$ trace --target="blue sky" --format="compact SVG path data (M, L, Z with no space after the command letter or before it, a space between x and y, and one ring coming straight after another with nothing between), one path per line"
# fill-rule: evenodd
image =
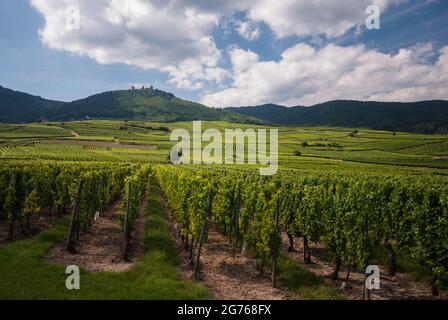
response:
M219 107L260 104L273 102L288 105L308 105L334 99L358 99L362 100L407 101L434 99L448 99L448 79L443 71L448 70L448 2L443 0L375 0L365 1L342 0L337 8L332 0L320 1L321 5L314 7L302 0L282 2L269 0L226 1L182 0L128 0L129 9L124 14L115 0L86 1L82 0L1 0L0 9L0 85L52 99L70 101L103 91L127 88L134 84L153 85L181 97ZM381 7L381 30L367 30L364 25L365 6L375 4ZM65 7L73 3L80 9L81 31L65 32Z

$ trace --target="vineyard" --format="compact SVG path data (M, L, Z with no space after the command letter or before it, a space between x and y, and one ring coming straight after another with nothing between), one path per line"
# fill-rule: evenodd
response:
M428 289L427 297L439 295L445 299L448 282L448 181L445 168L447 151L445 137L366 131L349 138L344 130L280 128L279 173L271 177L262 177L254 166L175 166L167 164L170 145L166 132L186 124L170 124L162 131L159 125L126 123L102 121L0 128L0 280L4 287L0 289L0 298L25 296L16 287L26 288L44 298L163 298L198 299L209 298L211 273L222 272L222 263L230 263L236 270L245 267L237 281L242 288L254 286L271 298L269 291L276 287L276 299L305 298L302 294L285 293L284 288L290 286L293 293L303 277L312 282L303 286L313 291L318 282L342 295L330 294L323 296L338 299L346 293L335 285L341 279L347 281L357 273L363 276L366 266L382 263L389 279L396 279L397 275L416 270L422 274L415 282L424 282ZM86 268L87 291L74 294L55 288L69 260ZM100 259L105 268L92 271L81 262L87 251L104 243L106 250L89 253L89 259ZM321 248L329 262L331 271L322 276L312 273L323 257L314 248ZM223 261L213 263L213 245L219 248ZM127 289L106 293L104 280L112 281L111 287ZM129 263L112 276L110 266L124 262ZM357 290L356 298L370 296L370 290ZM110 248L119 252L119 258L104 252ZM224 130L226 123L207 123L207 127L213 124ZM142 250L135 253L135 243L141 243ZM379 253L387 257L379 262ZM99 233L103 238L93 241ZM229 275L217 274L224 279ZM231 295L235 300L243 297Z
M96 121L89 121L60 123L48 123L44 125L0 125L0 159L30 159L76 161L110 161L167 163L167 155L173 144L170 140L170 132L180 128L191 130L192 124L184 122L164 124L133 121ZM300 168L317 165L337 165L344 161L344 167L350 165L364 171L366 164L397 165L397 171L404 167L443 169L447 169L448 141L445 135L427 135L368 130L363 129L355 130L335 128L305 128L279 127L279 161L281 166L292 168ZM203 129L215 128L222 132L227 129L236 128L247 129L267 128L256 126L235 124L224 122L209 122L203 121Z
M440 286L448 271L448 186L444 177L418 180L413 176L399 178L380 174L375 176L358 174L340 176L336 173L323 175L316 172L285 172L273 178L262 177L251 171L208 169L175 168L167 166L156 166L154 170L167 197L170 205L186 242L191 236L191 247L200 246L204 236L204 224L208 219L221 226L223 231L236 245L240 243L265 264L276 257L280 243L279 225L287 234L290 240L290 250L294 250L294 238L302 237L304 244L304 262L311 263L311 258L307 242L324 242L336 263L332 278L337 279L341 264L363 267L368 265L372 255L372 247L382 244L389 252L389 272L392 277L396 271L396 256L394 248L407 253L417 262L431 271L433 295L437 295Z
M438 306L448 310L448 0L307 0L98 0L42 0L0 1L0 303L16 312L39 313L40 301L63 301L70 314L88 314L82 307L71 308L68 301L112 301L112 307L96 309L129 316L134 308L120 303L142 305L145 316L160 313L162 317L180 319L258 319L316 316L323 311L335 316L392 315L386 308L401 308L400 313L425 310L427 314ZM45 305L43 314L66 316Z
M125 202L123 225L127 233L131 232L136 219L136 208L142 203L150 171L149 165L130 165L126 164L114 165L106 163L90 163L50 162L32 163L25 161L11 163L7 162L3 163L0 172L0 197L1 219L6 220L9 224L8 240L14 240L15 224L19 223L22 234L30 231L30 221L33 216L41 214L42 209L49 208L50 215L55 207L58 215L70 209L74 210L68 245L70 251L74 251L72 240L79 239L80 228L85 231L91 228L97 216L121 196L124 189L129 196ZM134 191L129 190L134 185Z
M151 151L128 148L129 149L122 148L100 147L65 144L44 143L42 142L30 146L26 145L8 146L0 146L0 157L7 160L18 159L31 159L73 161L101 161L146 162L150 161L155 162L160 162L160 154L156 151Z

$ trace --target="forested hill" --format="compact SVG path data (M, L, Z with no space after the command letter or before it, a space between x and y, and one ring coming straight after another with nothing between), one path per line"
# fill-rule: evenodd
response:
M439 101L441 100L407 103L385 102L371 102L349 101L338 100L324 103L309 107L293 107L289 108L282 106L271 104L251 107L229 108L232 112L255 117L268 121L275 124L301 126L324 126L335 127L366 128L395 131L427 133L448 133L448 101Z
M0 122L12 123L21 122L30 122L38 120L40 117L45 115L47 111L61 107L66 103L55 101L47 100L37 96L11 90L0 86Z
M158 122L171 122L201 120L213 121L218 120L241 123L267 124L302 126L318 126L377 129L395 131L426 133L448 133L448 101L431 101L408 103L365 102L355 101L332 101L309 107L287 107L271 104L261 106L221 109L210 108L204 105L178 98L172 94L152 88L131 89L106 92L71 102L54 101L0 87L0 122L9 123L19 123L36 122L41 120L60 121L95 119L144 120Z
M202 120L221 120L233 122L254 123L259 124L265 122L242 114L234 114L227 110L210 108L200 104L180 99L169 93L152 88L132 89L106 92L68 103L48 100L42 98L0 87L0 122L11 123L36 122L41 120L58 121L93 119L139 119L157 122L168 122Z

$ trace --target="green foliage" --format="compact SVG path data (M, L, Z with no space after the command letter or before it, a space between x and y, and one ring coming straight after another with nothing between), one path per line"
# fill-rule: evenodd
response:
M374 248L387 239L397 243L398 249L411 257L440 281L448 275L448 216L447 203L448 185L445 176L392 176L381 172L374 175L358 173L349 174L288 171L280 172L276 177L260 177L256 171L191 167L155 166L154 172L158 178L178 221L182 223L185 232L197 239L199 227L204 220L205 196L210 188L217 190L215 197L211 219L228 227L235 223L235 195L240 192L242 196L239 224L240 234L254 255L264 261L269 260L279 244L275 229L275 207L280 204L280 226L290 234L306 236L311 242L324 242L335 259L361 266L367 265L373 256Z
M133 230L138 219L140 207L145 198L144 198L147 188L150 177L151 171L151 167L148 165L144 165L135 171L135 173L125 179L125 190L123 200L121 220L123 225L125 221L125 216L128 209L129 208L127 225L129 233ZM129 191L130 193L129 202L128 201Z
M96 212L101 212L121 194L125 184L125 179L135 171L139 174L144 170L149 170L149 166L144 166L124 164L97 163L45 162L25 162L2 162L2 166L0 182L0 199L2 218L12 222L20 220L33 214L39 214L43 208L52 208L57 205L64 207L73 207L77 194L78 186L81 180L83 181L79 216L81 225L84 230L89 229L93 223ZM136 196L141 200L141 184L136 184ZM147 175L142 180L147 181Z

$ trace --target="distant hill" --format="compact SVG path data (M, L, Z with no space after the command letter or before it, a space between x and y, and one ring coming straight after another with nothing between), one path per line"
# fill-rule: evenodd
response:
M273 124L303 126L323 126L357 128L365 128L396 131L427 133L448 133L448 101L429 101L408 103L382 102L371 102L349 101L338 100L324 103L309 107L293 107L289 108L282 106L271 104L251 107L229 108L232 112L255 117L268 121Z
M55 101L47 100L40 97L31 95L24 93L11 90L0 86L0 122L10 123L19 122L33 122L45 117L45 116L50 110L62 107L66 103Z
M149 120L157 122L171 122L201 120L225 120L233 122L248 122L252 121L260 123L260 120L252 119L252 117L239 114L233 114L227 110L210 108L200 104L180 99L169 93L157 89L145 88L146 89L124 90L107 92L95 95L63 105L61 108L51 110L52 112L48 113L48 119L56 120L82 119L86 117L92 118L111 119L136 119Z
M9 123L19 123L36 122L41 120L58 121L97 119L144 120L158 122L171 122L201 120L235 122L239 123L270 124L304 126L320 126L358 128L367 128L384 130L425 133L448 133L448 101L430 101L410 103L365 102L353 101L332 101L310 107L288 107L272 104L250 107L219 109L212 108L196 103L180 99L169 93L151 88L112 91L94 95L87 98L68 103L50 100L20 92L14 91L0 86L0 122Z
M45 119L51 121L63 121L91 119L127 119L131 120L138 119L159 122L170 122L200 120L219 120L244 123L265 123L250 116L232 113L228 110L209 108L203 105L177 98L172 94L150 88L125 90L106 92L68 103L48 100L42 98L0 87L0 122L10 123L35 122Z

